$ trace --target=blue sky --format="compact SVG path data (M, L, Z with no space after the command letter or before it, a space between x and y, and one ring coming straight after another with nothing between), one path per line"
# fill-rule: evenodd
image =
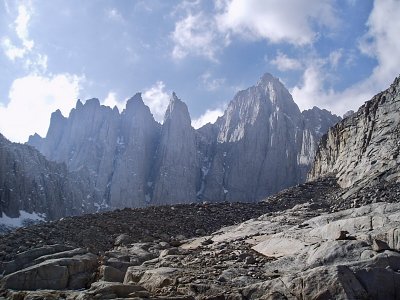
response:
M315 105L341 115L351 109L356 110L362 103L381 90L385 89L400 72L400 0L250 0L180 1L149 0L139 1L80 1L76 0L28 1L0 0L0 132L13 141L25 142L30 134L37 132L42 136L46 134L51 112L59 108L66 117L78 98L83 100L95 97L105 104L123 109L127 99L140 90L157 120L161 121L172 90L187 104L195 127L217 118L237 91L253 85L263 73L268 72L281 79L290 91L301 109L311 108Z

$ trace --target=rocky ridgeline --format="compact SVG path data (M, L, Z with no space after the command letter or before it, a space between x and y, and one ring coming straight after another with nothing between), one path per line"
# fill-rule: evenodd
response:
M305 181L306 174L311 165L318 141L328 128L341 119L329 112L315 107L301 113L288 91L278 79L266 73L256 85L239 92L229 104L224 114L215 122L195 131L191 126L191 119L186 105L173 93L162 125L156 122L139 94L131 98L122 112L101 105L98 99L90 99L83 104L79 101L66 119L58 110L52 114L49 130L46 137L32 136L28 143L41 151L48 159L65 163L70 171L87 170L96 190L109 208L140 207L179 203L190 203L196 201L229 202L254 202L283 189Z
M315 158L315 162L309 176L310 181L328 174L334 174L338 179L339 186L348 187L360 186L366 183L370 184L372 180L377 182L382 181L395 182L399 180L399 173L400 159L399 155L400 145L400 77L397 77L388 89L378 94L364 104L356 113L349 116L331 128L326 135L322 138Z

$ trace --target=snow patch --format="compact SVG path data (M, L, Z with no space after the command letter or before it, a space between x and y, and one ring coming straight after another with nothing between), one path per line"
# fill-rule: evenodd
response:
M36 212L30 213L23 210L19 211L20 216L16 218L12 218L7 216L4 212L2 213L1 214L0 221L0 225L3 225L9 227L21 227L30 222L35 221L33 222L45 221L46 215L37 213Z

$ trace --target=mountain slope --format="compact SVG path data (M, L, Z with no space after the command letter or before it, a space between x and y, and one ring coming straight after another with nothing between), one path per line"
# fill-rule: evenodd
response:
M71 173L67 169L65 164L60 164L46 160L44 156L31 146L14 143L12 143L6 139L0 133L0 210L2 217L19 218L21 213L36 214L42 215L45 219L50 220L57 219L69 215L77 215L86 212L96 212L99 205L97 195L94 191L92 183L84 171Z
M400 159L399 155L400 147L400 77L397 77L388 89L378 94L368 101L355 113L349 116L331 128L321 140L314 164L307 179L312 180L330 173L335 174L341 187L360 186L371 183L371 179L376 182L382 181L395 182L399 181Z

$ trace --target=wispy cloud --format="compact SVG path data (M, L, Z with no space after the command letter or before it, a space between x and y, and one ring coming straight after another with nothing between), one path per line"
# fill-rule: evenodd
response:
M34 41L29 38L29 33L28 28L31 17L32 12L32 8L26 5L22 4L18 6L18 14L12 26L14 30L20 46L14 44L10 37L3 37L2 42L2 46L5 54L10 60L14 61L22 58L33 49L34 45Z
M226 80L225 78L213 78L212 74L209 72L204 72L200 77L202 81L203 85L204 88L209 91L214 91L220 88L225 84Z
M302 81L292 89L294 99L303 109L314 105L322 106L342 114L351 109L355 110L366 101L379 91L387 88L394 78L399 75L400 65L400 57L393 53L400 53L400 39L398 39L398 31L400 27L400 8L398 1L394 0L389 0L385 1L375 0L373 8L367 22L368 31L363 37L360 42L360 51L376 59L378 63L372 72L363 80L341 91L336 91L330 88L326 88L327 75L322 64L315 64L306 68L303 75ZM338 62L342 57L342 51L332 53L328 59L334 68Z
M165 85L163 81L158 81L152 86L143 92L142 97L144 102L150 109L156 121L161 122L162 124L164 117L165 113L169 103L170 96L165 90Z
M271 61L271 64L276 66L279 70L283 71L292 70L298 70L302 68L302 65L300 61L296 59L292 58L290 58L285 54L279 51L276 57Z
M118 9L114 8L110 8L105 11L107 19L108 19L115 22L121 22L121 23L125 21L122 15Z
M186 17L175 24L175 29L172 34L172 38L175 45L172 52L173 59L182 59L189 55L202 56L213 61L217 61L216 55L221 49L221 41L218 32L214 30L215 26L214 21L206 16L202 13L193 14L189 13Z

